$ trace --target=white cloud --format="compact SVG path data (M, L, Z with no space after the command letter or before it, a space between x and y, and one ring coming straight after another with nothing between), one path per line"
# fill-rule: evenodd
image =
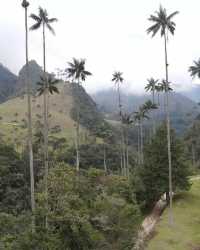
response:
M175 36L170 39L168 50L169 48L170 79L173 83L187 87L192 83L188 72L188 68L192 63L192 61L200 56L200 33L197 28L200 20L199 12L200 6L199 0L192 0L188 1L182 0L142 0L138 1L128 0L61 0L57 1L51 0L30 0L30 6L29 11L36 13L39 5L47 9L50 16L59 18L59 22L55 24L56 36L54 37L50 34L47 35L47 65L50 72L58 67L65 67L67 61L70 61L72 57L83 58L87 59L87 68L93 73L92 77L88 79L85 85L89 91L93 91L98 88L111 87L112 83L110 81L114 70L118 70L123 71L128 86L134 91L140 92L146 83L146 79L152 76L156 78L163 78L164 74L164 60L163 42L159 37L152 39L146 34L146 30L149 24L147 19L151 13L158 9L160 2L166 7L169 12L176 10L180 11L179 15L174 18L177 25ZM0 29L2 38L0 48L0 61L16 73L24 63L24 12L20 5L20 0L13 0L1 2ZM30 32L30 57L42 64L42 48L41 31Z

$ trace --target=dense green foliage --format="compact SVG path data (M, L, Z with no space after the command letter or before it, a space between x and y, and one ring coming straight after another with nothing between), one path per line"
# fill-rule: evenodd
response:
M168 166L167 143L166 126L162 125L157 131L155 135L150 143L146 145L145 150L144 158L145 158L144 166L139 169L138 170L140 178L139 180L135 179L136 188L138 188L137 194L137 198L139 202L144 202L144 207L151 207L157 202L163 193L169 193L169 181ZM184 147L181 141L177 139L173 130L171 132L171 141L172 163L172 173L173 191L182 190L187 190L190 186L188 177L190 173L189 168L187 164L185 164L184 151Z
M12 217L11 215L1 214L2 221L6 221L7 225L12 225L13 229L9 228L0 231L0 236L4 249L21 249L19 250L47 249L51 250L56 249L62 250L95 249L131 249L134 243L134 236L136 236L138 227L141 220L140 212L135 199L134 194L126 178L114 175L106 176L103 171L92 169L87 172L78 174L71 168L61 164L50 172L48 180L48 188L49 192L48 199L48 216L49 226L47 231L44 227L44 217L46 213L45 193L43 193L43 182L40 183L37 195L36 223L36 232L32 233L26 223L26 220L22 221L23 217Z
M27 175L26 169L24 161L22 161L17 153L11 146L7 146L0 142L0 212L3 212L16 214L23 210L28 209L28 201L27 203L28 198Z

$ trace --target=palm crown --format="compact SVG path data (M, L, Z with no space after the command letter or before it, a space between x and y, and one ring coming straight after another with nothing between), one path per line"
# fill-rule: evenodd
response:
M139 122L146 118L146 119L150 119L149 118L147 115L147 110L143 107L145 106L141 106L140 108L139 106L139 110L140 111L134 112L134 117L135 121L139 121Z
M166 92L173 91L173 90L170 85L170 82L167 82L167 81L163 79L161 83L159 84L160 86L160 91L162 92Z
M22 6L23 8L27 8L29 6L29 2L27 0L23 0L22 2Z
M126 125L130 125L134 122L133 121L131 117L131 114L124 113L123 115L122 113L122 123Z
M145 88L146 91L155 91L156 87L156 83L157 84L159 80L155 80L154 78L149 78L151 79L147 79L148 83Z
M150 17L148 20L154 23L152 26L147 29L147 34L152 33L152 37L154 37L160 29L161 35L161 36L166 35L166 31L168 31L173 35L174 33L176 24L172 21L172 18L180 12L176 11L174 12L168 16L167 15L166 9L161 6L160 5L159 11L155 11L156 15L150 15Z
M51 33L55 35L55 31L54 30L50 24L54 22L58 21L57 18L49 18L47 11L47 10L40 7L39 8L39 13L38 15L32 14L30 16L35 22L35 24L30 27L30 30L35 30L39 29L42 25L46 26L51 32Z
M157 105L150 100L149 100L145 102L145 105L144 103L142 107L143 109L144 110L147 112L154 109L157 109Z
M87 76L93 75L92 74L92 73L86 70L85 69L85 61L86 63L85 59L81 59L79 60L75 58L73 58L73 62L68 62L69 67L65 70L66 73L68 78L71 78L79 81L80 80L85 81Z
M59 91L56 85L59 83L59 80L54 78L50 75L49 75L46 77L41 76L40 78L41 80L36 84L40 87L37 90L39 96L41 96L47 89L50 94L52 94L57 93L58 95Z
M200 77L200 57L198 61L194 61L194 65L189 67L189 70L190 74L193 78L197 76L199 79Z
M112 81L114 81L116 83L122 83L124 80L122 76L123 73L118 71L114 72L113 75Z

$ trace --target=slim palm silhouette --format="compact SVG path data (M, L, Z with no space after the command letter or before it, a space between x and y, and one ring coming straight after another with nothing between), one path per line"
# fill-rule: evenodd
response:
M81 82L85 81L87 77L92 75L92 73L86 70L85 69L85 63L86 63L85 59L81 59L79 60L75 58L74 57L72 62L68 62L68 67L65 71L67 78L71 79L72 81L72 83L76 83L75 88L77 92L79 86L81 83ZM80 131L80 108L78 103L76 106L76 148L76 170L79 171L80 169L80 154L79 147L80 141L79 143ZM76 93L77 95L79 94L77 93Z
M120 85L124 82L123 73L119 71L115 71L112 76L112 82L114 82L117 87L118 101L119 114L121 123L121 144L120 148L121 146L120 152L121 150L121 168L122 174L124 174L125 175L127 167L126 165L125 148L125 139L123 126L122 115L123 117L122 110L121 94L120 91Z
M176 25L174 21L172 19L180 12L176 11L174 12L169 15L167 15L167 13L166 9L161 6L160 5L159 11L156 11L155 15L150 15L149 21L154 23L154 24L147 29L147 33L150 34L151 33L153 38L160 30L160 33L161 37L164 37L165 60L165 69L166 79L165 79L167 83L169 82L168 71L168 62L167 47L168 35L169 33L173 35L174 35ZM167 141L168 153L169 173L169 189L166 193L170 204L170 213L169 220L171 226L173 222L172 205L172 173L171 152L171 147L170 128L170 124L169 103L169 99L168 92L169 91L165 92L166 98L166 102L167 114L166 118L167 128Z
M31 200L32 220L32 230L34 233L35 229L35 215L34 217L35 209L35 187L34 172L34 168L33 149L33 143L32 124L32 115L31 96L31 88L29 72L29 59L28 33L28 12L29 2L25 0L23 0L22 5L25 11L25 29L26 45L26 49L25 47L26 53L26 75L27 95L27 104L28 124L28 138L29 158L30 178L30 186Z
M138 163L143 165L144 163L144 155L143 150L144 152L143 147L144 149L143 144L144 144L143 141L143 122L145 119L149 119L149 116L147 115L148 111L147 110L144 106L143 104L142 106L140 106L138 111L134 112L134 119L138 124L139 128L138 133L138 153L139 159Z

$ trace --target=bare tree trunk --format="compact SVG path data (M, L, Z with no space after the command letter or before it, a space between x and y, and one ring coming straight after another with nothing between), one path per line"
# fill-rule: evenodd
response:
M196 159L195 154L195 147L193 142L192 144L192 165L195 166L196 162L196 160L195 157Z
M124 176L128 175L127 174L126 158L126 145L125 136L125 132L123 126L124 125L120 125L122 126L122 150L123 162Z
M122 148L120 148L120 160L121 172L122 176L124 174L123 171L123 163L122 152Z
M165 52L165 57L166 75L166 80L167 88L165 93L166 95L166 109L167 115L166 119L167 125L167 138L168 154L169 172L169 197L170 201L169 218L169 224L172 225L173 223L173 219L172 202L173 197L172 184L172 170L171 153L171 143L170 126L170 121L169 104L169 95L168 86L169 82L168 75L168 66L167 49L167 44L166 33L164 33Z
M141 162L141 152L140 139L140 124L138 124L138 163L140 166Z
M107 169L106 156L106 150L105 143L103 144L104 148L104 169L105 173L107 173Z
M118 82L117 88L118 94L118 98L119 112L121 124L121 163L122 175L125 175L126 173L125 167L126 168L124 149L124 134L123 130L122 117L122 111L121 100L120 91L119 84Z
M45 180L45 192L47 201L46 202L46 207L48 211L48 166L49 168L48 163L48 115L47 98L48 84L46 70L46 53L45 34L45 25L43 22L43 64L44 72L45 86L44 95L43 93L44 103L44 154ZM46 215L45 223L46 227L47 229L48 227L48 216Z
M152 114L153 126L153 135L155 135L156 131L156 125L155 116L155 112L156 111L152 110ZM152 93L153 97L153 104L155 104L155 86Z
M127 170L127 176L129 179L130 173L129 158L129 146L128 133L129 135L128 131L128 127L127 126L126 140L126 156Z
M77 112L76 116L77 114L76 120L77 118L76 125L76 169L78 173L80 169L80 154L79 150L80 140L80 108L78 103L76 106L76 114ZM76 86L76 90L77 100L78 98L78 90L80 81L78 79L78 84Z
M144 152L143 147L143 123L141 119L140 124L140 135L141 143L140 141L141 151L141 163L143 166L144 162L144 154L143 150Z
M31 200L32 220L32 230L34 233L35 229L35 197L34 178L34 174L33 155L33 148L32 129L32 116L31 97L31 90L30 81L29 68L28 49L28 36L27 11L27 7L25 7L25 21L26 41L26 76L27 94L28 114L28 139L29 157L30 177L31 196Z

